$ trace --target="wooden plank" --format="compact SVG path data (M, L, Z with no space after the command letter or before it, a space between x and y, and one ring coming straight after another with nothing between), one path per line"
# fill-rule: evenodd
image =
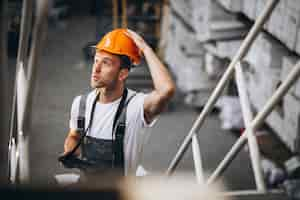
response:
M203 0L203 3L194 2L193 11L194 12L193 19L193 25L197 35L197 39L202 42L206 42L212 40L230 39L234 38L243 37L248 31L247 27L236 18L238 17L234 15L225 10L221 5L215 1Z

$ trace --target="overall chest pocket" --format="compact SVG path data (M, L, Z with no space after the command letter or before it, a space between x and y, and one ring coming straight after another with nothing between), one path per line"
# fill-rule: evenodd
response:
M86 136L82 145L82 155L83 159L85 159L94 163L96 163L96 165L103 165L109 167L113 166L112 165L113 158L112 145L112 140L107 140L95 138L87 136Z

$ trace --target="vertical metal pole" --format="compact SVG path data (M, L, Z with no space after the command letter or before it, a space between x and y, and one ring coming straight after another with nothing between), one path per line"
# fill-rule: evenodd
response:
M202 160L201 156L200 147L197 136L198 135L194 134L192 140L192 147L194 163L195 170L197 182L202 184L203 182L204 184L204 177L202 164Z
M23 81L22 78L22 70L19 71L21 76L19 80L21 82L27 82L25 93L21 96L25 98L21 100L19 106L24 107L20 111L20 121L18 135L18 143L20 158L19 164L20 166L20 182L24 183L29 181L29 129L28 127L31 121L31 109L33 97L33 93L36 76L36 72L38 61L38 57L42 49L42 44L45 37L46 29L47 25L48 9L48 0L41 0L36 2L36 18L34 27L32 35L32 42L28 64L28 76L27 80ZM18 99L21 92L21 90L18 90Z
M33 0L25 0L23 1L22 10L22 14L20 28L20 32L19 45L17 59L17 66L18 68L20 64L23 64L25 67L27 63L28 46L29 42L30 32L32 20L32 16Z
M296 82L300 74L300 62L298 62L293 68L286 78L265 105L262 109L256 116L253 121L251 121L250 127L252 127L253 131L257 131L255 130L263 123L265 119L272 111L276 105L280 100L288 91L291 86ZM209 184L216 180L225 170L229 165L246 142L247 138L247 132L240 137L222 161L217 168L209 178L208 180L208 184ZM248 132L247 128L245 131Z
M9 98L8 85L9 87L8 80L8 67L7 44L7 39L8 25L7 14L8 0L2 0L0 3L0 88L1 92L0 99L0 152L0 165L2 169L0 172L0 183L8 183L8 167L6 164L8 161L8 149L7 149L9 134L8 135L9 113L8 104Z
M16 183L17 176L17 172L18 160L19 157L17 153L17 147L16 143L15 138L11 138L11 140L9 144L9 152L8 156L10 156L9 161L9 179L12 184Z
M244 119L245 126L248 131L244 132L247 134L248 143L250 152L250 156L255 179L256 185L259 191L267 192L266 191L266 186L264 181L263 174L261 166L259 149L258 146L254 131L251 126L251 122L253 119L253 114L251 110L249 98L246 91L247 91L245 80L245 79L240 62L239 61L235 67L235 74L238 91L240 99L243 116L243 121Z
M25 71L24 66L25 68L28 47L30 32L32 18L32 14L33 0L24 0L22 6L22 12L20 28L20 33L18 53L17 59L16 70L16 75L13 94L11 115L10 128L9 154L10 160L10 179L13 184L16 180L16 175L17 171L18 159L16 155L18 151L17 148L17 142L15 139L15 134L18 130L17 129L20 124L17 115L18 110L17 101L17 92L18 82L19 70L22 69ZM23 86L25 89L21 89L23 93L27 87ZM23 79L26 80L25 73L22 74L24 75Z
M25 124L30 124L31 118L31 109L33 97L33 94L36 78L37 67L39 63L39 58L43 49L44 42L46 38L47 29L48 25L48 0L40 0L36 2L37 4L37 12L35 24L33 30L32 36L32 40L28 65L28 91L26 95L25 102L24 118L23 127L24 125Z
M17 76L17 109L18 127L17 125L18 130L17 145L17 149L16 153L20 154L19 155L19 159L16 162L17 166L19 166L19 179L20 183L27 183L29 180L29 154L28 137L25 138L23 130L24 113L25 107L25 97L27 92L27 88L28 82L26 79L24 66L22 64L19 66L19 70Z
M112 17L113 25L113 29L119 28L118 27L118 0L112 0L112 11L113 15Z
M161 17L162 7L165 6L165 2L161 3L163 4L155 4L155 16L159 18L160 19ZM155 34L156 38L160 38L161 34L161 30L160 29L162 25L160 22L161 21L157 22L156 21L155 30Z
M127 18L127 0L122 0L122 28L126 28L128 27Z
M170 6L167 2L167 0L164 0L162 5L161 18L160 23L156 25L161 27L157 28L157 31L159 31L159 33L157 33L158 39L159 37L159 42L157 51L159 56L164 58L165 52L167 41L167 35L166 33L170 23Z
M16 88L14 91L12 105L11 110L9 134L8 154L8 163L9 175L9 179L11 183L15 183L16 182L17 164L17 158L16 154L17 150L16 140L15 133L17 133L17 114L16 109L17 111L16 96Z
M246 54L262 28L264 24L269 17L272 12L279 1L280 0L270 0L260 16L258 17L250 31L245 39L242 44L237 53L229 65L227 69L221 79L218 83L212 94L209 98L200 115L194 124L188 135L187 135L171 163L168 168L166 174L171 175L174 171L182 158L188 147L190 145L193 134L198 132L204 121L206 117L210 112L212 110L213 106L220 95L226 84L229 80L233 74L236 63L242 59Z

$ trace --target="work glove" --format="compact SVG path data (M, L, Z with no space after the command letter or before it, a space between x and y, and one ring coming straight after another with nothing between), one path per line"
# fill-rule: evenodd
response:
M73 154L69 153L65 154L64 154L58 157L58 161L66 168L71 168L69 169L75 168L82 169L86 169L90 167L93 167L94 165L93 163L85 160L83 160L79 158Z

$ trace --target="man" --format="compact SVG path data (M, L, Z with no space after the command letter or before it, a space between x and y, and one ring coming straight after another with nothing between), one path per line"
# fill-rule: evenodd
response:
M105 35L97 45L91 77L91 85L95 90L88 94L86 98L85 126L86 134L85 139L82 145L85 150L81 149L82 153L78 148L75 152L76 155L84 154L85 159L94 162L98 173L105 173L114 167L115 156L112 149L114 147L113 142L117 140L118 136L116 137L118 130L115 126L116 117L120 106L123 103L126 108L126 115L125 132L121 143L117 144L118 149L117 156L121 153L121 163L117 164L125 175L132 174L136 172L141 145L138 140L142 128L151 126L156 116L163 111L164 108L173 95L175 90L175 86L166 67L161 62L146 42L136 33L127 29L117 29ZM138 93L132 90L128 90L124 87L131 65L139 63L143 54L148 64L153 81L154 86L154 90L148 94ZM72 151L78 143L80 139L80 135L77 122L79 113L80 101L80 97L76 97L73 102L71 110L70 130L64 145L64 155Z

